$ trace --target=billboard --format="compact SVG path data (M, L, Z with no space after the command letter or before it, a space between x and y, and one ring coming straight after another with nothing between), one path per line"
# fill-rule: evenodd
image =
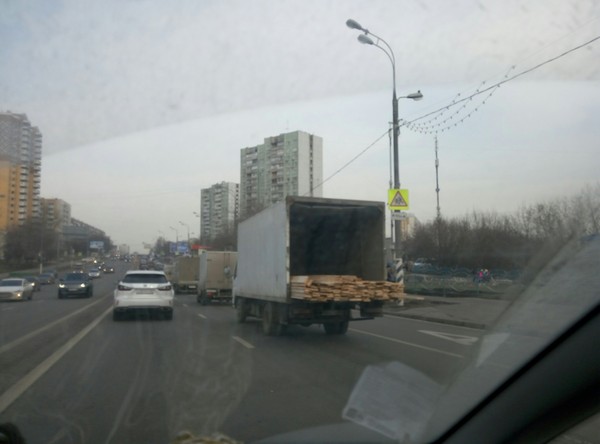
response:
M186 241L181 241L177 243L171 242L170 245L170 252L174 254L185 254L189 253L189 250L188 245Z
M103 250L104 248L104 242L102 241L90 241L89 249Z

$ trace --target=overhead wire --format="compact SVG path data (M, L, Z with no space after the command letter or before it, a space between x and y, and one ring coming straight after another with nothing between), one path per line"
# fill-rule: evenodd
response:
M600 39L600 36L597 36L592 39L568 50L556 56L546 60L532 67L518 73L512 76L502 80L484 89L476 91L475 93L440 108L434 111L432 111L414 119L405 122L404 126L408 125L435 114L445 110L450 106L454 106L458 104L469 100L478 95L485 93L506 83L531 72L540 68L563 57L588 45Z
M412 125L421 120L438 113L447 111L452 107L464 102L470 101L475 97L490 91L495 91L502 85L518 78L524 75L534 71L571 53L583 48L600 39L600 35L595 37L560 54L522 71L510 77L507 77L500 81L486 88L478 89L473 93L461 99L454 99L451 103L436 110L427 113L411 120L407 120L402 122L399 127L405 126L410 130ZM314 190L320 187L337 175L374 146L392 130L388 129L370 144L342 166L316 186L312 188L308 194ZM475 110L461 120L461 122L470 116ZM483 101L484 104L493 92ZM509 70L515 69L513 65Z

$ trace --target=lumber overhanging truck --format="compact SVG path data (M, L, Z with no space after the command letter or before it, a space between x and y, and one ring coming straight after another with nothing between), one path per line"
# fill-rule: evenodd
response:
M385 282L386 270L384 261L385 205L379 202L289 196L284 200L240 223L238 227L238 260L234 278L233 301L238 322L244 322L248 316L261 318L263 332L268 335L280 335L288 324L303 325L322 324L327 334L345 334L349 321L373 319L382 316L384 301L400 296L401 289L394 287L383 296L371 284L382 286L397 285ZM354 280L345 290L326 291L313 282L347 279Z

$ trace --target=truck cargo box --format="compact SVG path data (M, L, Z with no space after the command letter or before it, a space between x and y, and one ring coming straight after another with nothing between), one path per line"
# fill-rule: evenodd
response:
M238 231L238 264L234 284L234 293L240 296L277 302L290 302L290 276L309 275L353 275L365 280L385 280L384 248L385 206L379 202L288 196L285 201L276 204L239 224Z

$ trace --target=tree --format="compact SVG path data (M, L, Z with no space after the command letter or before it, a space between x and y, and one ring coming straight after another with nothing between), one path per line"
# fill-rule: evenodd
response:
M22 225L10 228L6 233L4 249L4 257L7 262L14 264L25 264L29 265L37 263L41 260L48 261L56 258L56 249L58 237L54 230L50 229L37 221L28 221Z
M459 218L450 219L438 218L434 221L419 225L412 236L403 243L406 251L411 258L423 257L434 259L439 265L455 267L484 268L522 268L543 245L562 245L571 239L580 236L598 233L600 229L600 184L593 187L587 186L577 196L522 207L513 215L500 215L496 213L475 212Z

